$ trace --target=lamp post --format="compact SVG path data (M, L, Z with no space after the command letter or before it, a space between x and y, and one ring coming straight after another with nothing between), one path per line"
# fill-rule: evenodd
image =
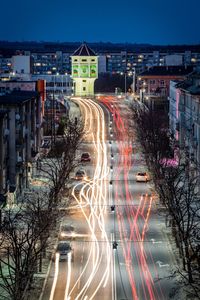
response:
M127 75L126 72L122 72L119 74L124 75L124 92L126 95L127 84L126 79Z
M135 93L135 79L136 79L135 66L133 69L133 88L132 89L134 95Z
M127 82L126 81L127 77L126 79L127 75L125 71L124 76L125 74L125 83L124 87L125 85L125 89L124 93L126 94L127 88Z

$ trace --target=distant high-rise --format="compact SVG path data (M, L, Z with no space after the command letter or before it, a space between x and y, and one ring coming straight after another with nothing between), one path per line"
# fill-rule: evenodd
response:
M89 48L84 42L73 54L71 57L72 65L72 77L75 83L75 92L74 90L75 96L89 96L94 95L94 82L98 77L98 58L94 52L94 51Z

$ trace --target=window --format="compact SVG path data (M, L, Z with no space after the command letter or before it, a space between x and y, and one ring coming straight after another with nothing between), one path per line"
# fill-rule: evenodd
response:
M150 84L154 85L155 84L155 80L150 80Z
M83 91L86 91L86 87L83 87Z
M87 62L87 59L82 59L82 62Z
M86 82L86 80L82 80L82 82Z
M164 80L160 80L160 85L163 86L165 85L165 81Z

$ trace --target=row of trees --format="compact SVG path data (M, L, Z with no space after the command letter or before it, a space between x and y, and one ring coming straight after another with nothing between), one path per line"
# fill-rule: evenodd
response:
M51 148L50 152L43 157L38 165L42 176L48 177L48 187L38 190L30 189L30 193L26 194L21 202L16 204L15 208L7 208L3 211L4 219L0 234L0 281L1 299L6 299L21 300L26 299L27 291L31 286L35 273L42 270L42 260L46 253L47 247L60 219L60 207L62 191L64 190L69 178L71 172L77 164L75 160L75 155L83 134L82 129L82 125L78 124L77 120L73 121L67 120L65 126L64 135L57 138L55 143Z
M184 284L186 283L191 287L187 292L200 299L200 288L199 284L200 280L200 206L199 183L200 181L198 169L195 170L191 169L191 164L188 153L182 149L178 148L167 127L167 116L163 116L160 112L149 110L135 102L132 107L133 117L137 136L142 146L148 167L152 175L153 181L161 202L167 209L166 219L170 226L178 248L182 262L182 267L178 269L179 274L184 278Z

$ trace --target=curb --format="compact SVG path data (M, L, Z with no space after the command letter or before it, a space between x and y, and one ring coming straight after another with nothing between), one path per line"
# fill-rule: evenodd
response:
M42 290L40 294L39 300L42 300L44 293L44 292L47 282L51 268L52 262L52 258L49 264L45 278L43 285Z

